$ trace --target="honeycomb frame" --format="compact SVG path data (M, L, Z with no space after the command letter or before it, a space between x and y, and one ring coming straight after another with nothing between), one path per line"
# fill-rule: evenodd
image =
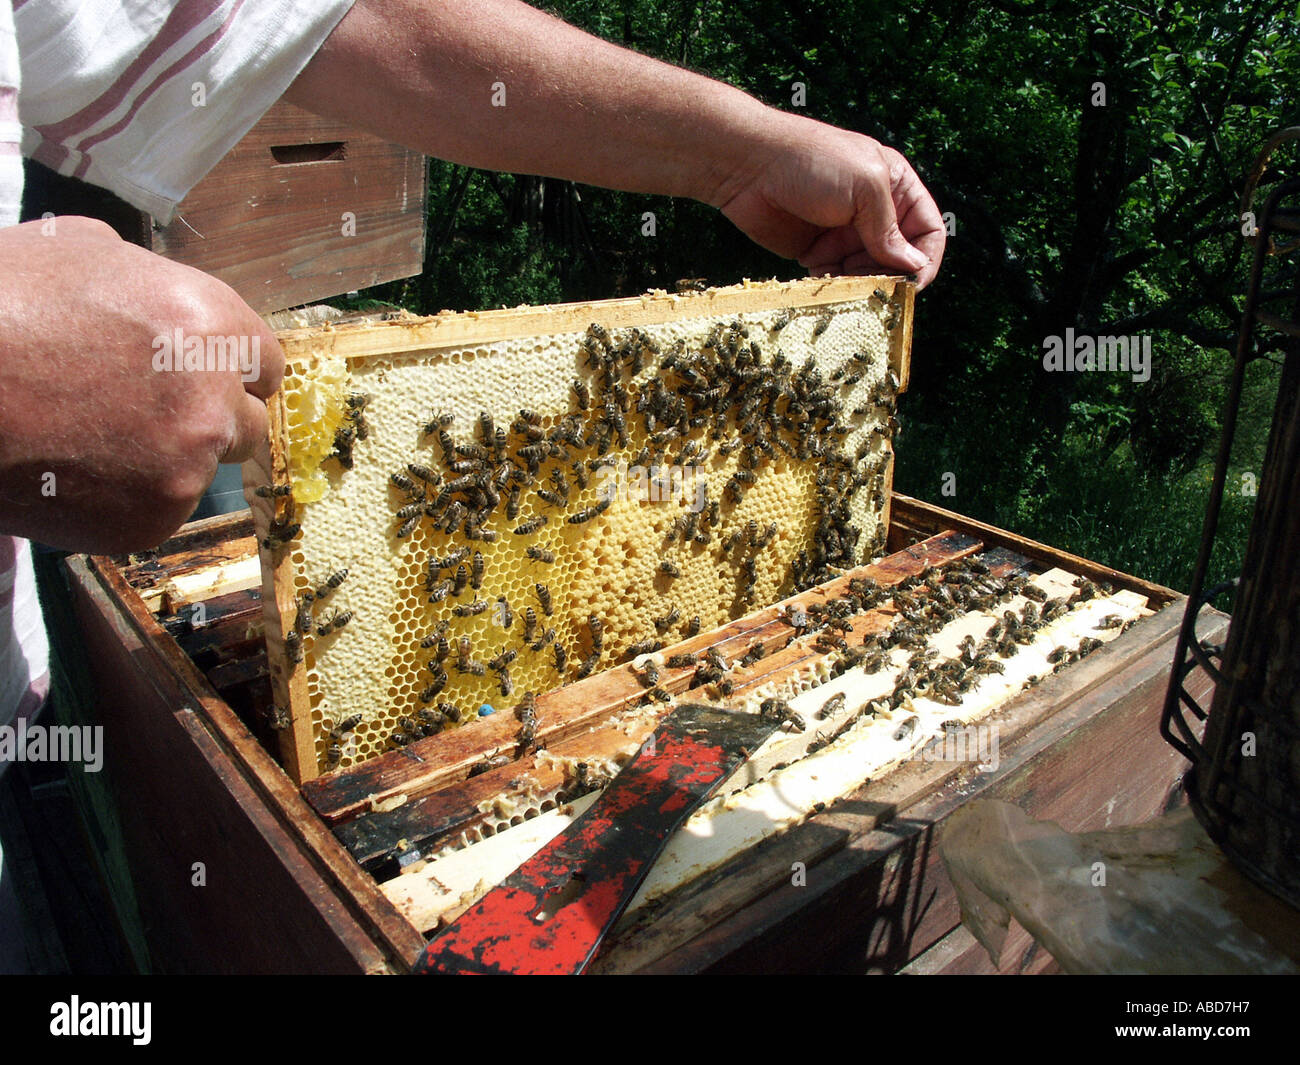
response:
M599 486L568 484L566 507L539 505L535 490L559 488L547 475L573 458L543 460L514 520L500 504L480 526L498 540L464 543L420 516L406 535L396 513L416 498L391 483L413 463L434 469L444 482L417 494L427 503L454 477L431 422L438 413L453 413L452 442L471 451L490 439L474 417L485 410L502 430L530 407L548 434L576 413L579 402L571 381L600 375L582 344L594 322L618 345L641 336L653 340L640 368L619 370L628 438L613 438L597 461L645 455L651 439L635 400L666 379L662 361L679 339L690 354L739 323L751 336L727 342L762 350L752 375L761 387L784 356L786 382L813 357L819 389L839 373L832 389L845 415L838 453L876 474L845 493L843 518L861 535L834 560L843 567L867 561L882 549L892 478L892 408L866 410L865 397L887 381L893 394L907 389L914 286L898 278L864 277L747 284L704 292L464 314L283 332L287 381L270 405L271 430L266 453L245 465L245 483L261 546L268 655L287 771L297 782L366 760L385 749L397 721L440 698L419 699L435 682L427 640L454 609L484 603L481 613L456 620L455 635L469 635L474 669L512 648L525 654L507 695L496 670L459 676L456 639L442 665L467 724L482 704L507 713L527 691L546 692L575 678L599 639L589 619L605 630L597 670L626 660L632 633L650 633L671 644L697 623L703 632L792 591L796 558L802 587L827 574L805 560L825 551L811 539L829 491L816 480L832 459L795 453L795 436L763 455L739 445L724 457L717 446L739 436L738 410L654 449L669 477L667 498L656 500L654 478L637 493L621 467L609 511L578 524L564 519L600 503ZM737 490L707 542L675 543L704 497L710 508L733 482ZM567 671L546 676L522 639L526 610L536 615L544 657L565 646ZM430 573L426 560L462 549L470 583L475 550L486 557L481 587L467 588L454 569ZM346 398L366 394L365 439L352 441L349 470L336 449L339 431L356 430ZM740 580L717 557L733 532L751 563ZM556 564L531 558L505 586L494 577L516 564L525 544L556 556ZM450 579L460 594L417 606L424 592ZM308 606L306 635L294 646L305 591L325 593ZM517 539L512 530L535 517L549 518L537 535ZM403 610L375 608L384 587L395 588ZM707 455L700 463L680 462L690 436ZM734 480L744 461L762 474L751 484ZM537 583L551 590L553 613L546 616ZM768 516L795 514L770 536ZM347 626L327 632L331 618L351 613ZM349 575L332 589L325 578L346 568ZM340 736L329 734L358 714L362 717ZM583 460L596 450L570 447ZM374 520L382 498L386 521ZM681 577L660 570L669 561Z

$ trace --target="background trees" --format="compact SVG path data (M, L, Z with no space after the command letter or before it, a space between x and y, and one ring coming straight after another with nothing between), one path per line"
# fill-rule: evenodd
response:
M1248 264L1238 205L1248 166L1267 135L1297 119L1300 47L1295 0L1206 3L1108 0L1099 6L1066 0L744 0L560 0L547 9L603 37L728 81L777 106L791 109L793 83L806 86L806 114L889 142L906 154L954 222L945 271L918 303L911 392L904 401L896 487L1176 587L1187 583L1209 482L1208 451L1214 440ZM537 178L476 172L434 161L430 173L430 251L425 276L363 294L425 312L625 295L699 276L721 285L747 277L798 277L800 268L753 247L713 210L694 203L620 194ZM1118 374L1045 374L1041 368L1042 340L1071 326L1080 334L1151 335L1154 359L1149 383ZM1266 342L1255 355L1231 490L1262 461L1277 355ZM1214 580L1237 573L1253 499L1238 489L1230 491ZM656 214L657 236L641 236L641 214ZM955 474L956 496L942 496L943 473Z

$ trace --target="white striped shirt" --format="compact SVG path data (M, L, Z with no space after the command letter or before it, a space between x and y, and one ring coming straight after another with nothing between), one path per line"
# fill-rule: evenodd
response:
M130 203L167 223L180 199L232 148L289 86L350 7L351 0L13 0L22 69L21 114L24 130L23 153L59 172L109 188Z
M179 201L265 113L290 85L350 7L354 0L0 0L0 228L18 222L23 174L18 149L55 170L107 188L164 223L170 220ZM28 543L0 535L0 726L38 709L48 690L48 648L35 591Z

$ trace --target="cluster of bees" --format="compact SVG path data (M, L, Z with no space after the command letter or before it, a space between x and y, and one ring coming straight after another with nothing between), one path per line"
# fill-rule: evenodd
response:
M353 393L348 396L345 403L345 414L343 422L336 430L334 440L334 448L330 457L336 459L344 469L352 469L354 464L353 455L353 447L356 442L366 440L369 435L369 427L363 412L371 399L367 394Z
M834 628L834 619L881 605L891 598L900 618L885 632L866 635L857 647L849 647L842 637L829 641L840 652L833 670L837 674L860 665L868 675L890 667L890 652L899 647L913 652L889 695L867 703L831 736L819 736L809 752L825 747L849 729L862 716L898 710L918 696L956 707L984 675L1004 673L1003 660L1034 641L1037 631L1068 612L1076 605L1113 589L1083 577L1075 579L1075 591L1068 597L1050 598L1023 573L997 578L980 559L971 556L940 570L929 568L889 589L859 578L850 582L849 596L827 602L819 612L832 614L829 625ZM927 637L971 610L989 611L1019 595L1027 599L1020 611L1004 610L978 642L971 634L962 639L957 656L937 661L938 652L928 646ZM1058 669L1101 647L1101 641L1088 637L1073 652L1059 646L1048 656ZM840 693L827 701L816 715L821 720L841 710L844 697ZM916 722L912 717L901 723L896 739L903 739ZM1102 620L1104 628L1119 620L1116 614Z
M269 484L260 486L254 491L257 496L268 500L287 499L288 504L284 514L277 513L270 522L267 535L261 539L261 546L268 550L277 551L288 545L301 531L301 524L293 520L292 486Z
M389 476L396 495L394 534L407 539L423 524L436 534L460 538L453 550L426 558L424 588L430 605L455 600L451 618L471 618L489 611L504 631L521 619L522 642L483 662L474 657L467 637L455 638L447 617L420 644L435 653L423 666L431 680L418 686L422 710L400 721L390 740L397 746L467 718L446 696L455 673L481 677L491 670L505 699L515 690L509 666L521 652L549 655L559 682L590 676L606 658L599 618L587 618L586 653L573 653L556 636L553 595L544 580L533 583L534 602L522 603L479 597L494 543L504 536L532 539L552 524L582 525L602 515L612 503L609 495L572 511L569 503L606 467L622 463L657 470L702 465L714 454L740 457L720 493L675 519L664 545L716 544L718 562L736 572L735 613L752 603L760 569L760 553L775 547L780 525L753 521L724 535L719 529L756 481L763 466L783 454L799 462L817 461L817 523L808 549L799 552L792 565L795 587L808 587L855 560L860 533L850 520L849 505L854 492L867 487L878 511L884 506L885 465L863 469L871 438L854 458L841 445L858 418L871 414L892 416L899 380L894 374L872 393L869 405L847 412L839 396L863 376L871 357L858 353L826 380L811 358L798 369L779 351L769 358L742 321L716 325L699 351L679 342L665 351L651 335L633 327L616 335L593 323L580 344L588 374L571 382L571 410L548 420L525 408L505 427L481 412L470 440L456 441L449 431L455 416L436 412L422 424L422 436L434 443L439 465L411 463ZM660 649L674 626L687 637L699 632L702 620L670 602L655 622L656 635L624 648L620 661ZM342 462L354 439L364 439L365 396L351 396L335 451ZM530 542L526 557L545 566L555 562L554 548ZM668 589L683 571L670 557L657 568ZM632 456L630 424L638 423L646 443ZM489 521L502 510L511 528L488 528ZM784 313L772 327L778 335L791 318ZM822 331L831 319L828 313L816 325ZM649 684L655 699L667 694ZM658 372L639 380L647 366Z
M868 702L829 735L819 731L808 752L818 751L847 732L860 718L907 708L913 698L925 698L956 707L983 676L1005 672L1003 661L1034 641L1038 630L1099 593L1110 594L1110 586L1079 577L1071 596L1051 598L1026 575L994 576L979 558L969 557L942 569L930 567L894 586L883 586L868 578L853 578L845 595L790 611L787 617L795 630L787 643L815 634L814 647L834 655L832 676L860 666L868 675L891 667L890 653L897 648L913 651L889 694ZM742 655L729 662L716 648L670 655L664 664L668 669L693 668L689 689L704 688L711 698L730 696L736 684L728 675L753 665L767 653L764 643L756 642ZM941 660L927 638L971 610L990 611L1018 596L1027 599L1019 611L1004 610L980 640L969 634L959 643L957 655ZM848 618L891 603L899 618L886 632L869 634L852 646L844 635L852 630ZM653 655L632 663L633 674L647 691L641 703L670 702L673 697L661 684L661 669ZM515 758L536 749L536 700L531 692L514 710L520 725ZM757 711L796 731L806 731L807 723L783 698L770 697L761 701ZM1056 671L1103 646L1100 640L1086 636L1076 649L1056 648L1047 656ZM847 698L841 691L828 698L814 716L819 722L840 715ZM510 754L496 754L475 765L471 776L511 762ZM915 714L900 722L894 738L903 741L919 724ZM1099 629L1122 628L1127 623L1118 615L1106 615L1097 625ZM603 785L599 782L579 782L568 799Z
M331 574L313 590L304 591L297 599L294 626L285 634L284 643L286 653L291 663L297 664L302 662L305 656L305 641L310 638L320 638L328 636L346 626L353 618L353 612L335 609L322 619L315 616L315 607L326 600L344 581L349 573L346 567Z
M929 567L893 586L883 586L868 578L852 578L845 595L789 611L787 617L795 631L786 643L812 635L814 648L832 655L832 676L860 666L868 675L891 667L891 652L898 648L913 652L890 694L866 704L831 736L820 736L809 750L817 750L839 737L863 715L896 710L918 696L957 707L982 676L1005 672L1001 661L1033 641L1038 630L1100 592L1109 594L1110 586L1079 577L1070 597L1050 598L1024 574L996 577L980 559L971 556L942 569ZM689 689L703 688L711 698L731 696L736 686L730 671L751 666L766 654L764 643L757 642L731 663L716 649L671 655L665 664L670 668L693 668ZM990 611L1020 595L1027 600L1020 611L1004 610L980 641L969 635L961 642L957 656L940 661L927 639L950 622L973 610ZM856 645L849 644L850 618L892 602L899 619L886 631L868 634ZM1056 649L1047 657L1058 669L1102 646L1096 638L1085 638L1076 650ZM768 699L759 707L761 714L776 716L802 732L806 724L780 699ZM841 711L846 696L839 692L828 699L815 716L821 721ZM658 682L657 668L649 661L636 672L644 687ZM1102 629L1123 625L1119 615L1108 615L1097 626ZM652 689L644 701L666 695L662 689Z

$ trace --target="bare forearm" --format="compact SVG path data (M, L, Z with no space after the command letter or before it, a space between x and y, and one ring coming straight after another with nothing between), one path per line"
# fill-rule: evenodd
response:
M901 154L866 137L766 107L734 88L613 46L513 0L358 0L286 95L307 109L356 124L427 154L483 168L545 175L630 191L692 197L713 204L756 242L819 273L915 272L923 287L938 273L946 236L940 212L914 171Z
M288 98L303 107L358 123L390 139L438 157L483 168L541 174L626 190L688 196L721 206L750 168L740 152L760 152L789 117L766 107L736 89L609 44L513 0L359 0L289 91Z

